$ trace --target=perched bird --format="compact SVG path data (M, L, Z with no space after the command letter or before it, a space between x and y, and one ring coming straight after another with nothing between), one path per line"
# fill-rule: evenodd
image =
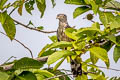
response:
M68 23L67 20L67 16L64 14L58 14L56 18L59 20L59 26L57 30L57 37L58 41L69 41L67 42L74 41L70 38L66 36L68 35L65 35L65 29L67 28L71 28ZM71 61L70 59L71 63L70 61L71 66L71 70L73 74L74 77L77 77L78 75L82 75L82 73L81 64L76 61L77 60L72 60L70 56Z

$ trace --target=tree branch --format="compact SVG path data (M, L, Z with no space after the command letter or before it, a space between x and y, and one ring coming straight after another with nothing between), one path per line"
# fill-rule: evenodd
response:
M72 74L60 74L62 75L58 75L45 79L46 80L50 80L56 78L57 78L68 75L74 75Z
M58 31L44 31L36 28L30 27L18 21L13 19L14 21L15 22L20 25L22 25L22 26L31 30L33 30L44 33L54 33Z
M33 57L33 55L31 50L21 42L18 40L14 38L14 40L20 44L30 52L32 59ZM6 34L0 31L0 33L8 37Z

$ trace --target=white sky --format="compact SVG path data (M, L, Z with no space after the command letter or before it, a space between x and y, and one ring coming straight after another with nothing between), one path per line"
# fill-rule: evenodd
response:
M60 13L62 13L67 14L68 18L68 22L70 25L71 26L76 26L76 28L86 27L91 25L91 22L85 19L84 20L81 18L85 17L86 14L83 14L75 19L73 19L73 12L76 7L79 7L75 5L68 5L64 4L64 0L56 0L56 4L55 8L52 8L51 0L46 0L47 2L47 7L44 15L42 19L40 19L40 14L36 7L32 13L34 14L32 16L28 14L24 9L23 11L23 15L21 16L16 12L15 11L12 15L12 19L13 18L25 24L28 24L29 20L32 20L33 24L37 27L38 26L44 26L44 29L47 30L51 31L52 30L56 30L58 26L58 20L56 20L56 15ZM34 57L38 57L37 56L40 51L47 43L51 43L50 39L47 37L55 34L46 34L31 30L25 28L19 25L17 25L16 28L16 36L15 38L19 40L32 50ZM8 37L4 36L5 35L0 34L0 64L2 63L10 57L13 56L17 57L17 59L23 57L27 56L30 57L30 53L25 48L15 41L13 41L11 42ZM113 51L113 49L111 49L108 54L109 54L110 62L111 62L110 67L113 68L119 69L120 67L120 59L117 64L114 63L112 55ZM120 76L120 72L113 71L109 71L105 69L102 69L105 71L106 75L111 77L114 76ZM60 68L70 69L70 68L66 62L63 63ZM103 66L105 66L103 62L101 60L98 64L98 65ZM0 26L0 31L4 31L1 25ZM86 55L84 55L83 58L84 59L87 57L85 56L89 57L88 54ZM93 19L99 21L98 18L99 17L97 17ZM89 13L91 12L86 12Z

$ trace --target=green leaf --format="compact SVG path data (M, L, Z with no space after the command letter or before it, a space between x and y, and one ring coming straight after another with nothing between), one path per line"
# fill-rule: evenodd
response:
M93 64L96 64L99 58L94 55L96 54L90 53L90 58Z
M62 41L60 42L56 42L51 44L51 46L47 49L59 48L72 47L72 43L70 42Z
M92 24L92 28L96 29L100 29L100 24L97 22L96 22Z
M4 4L9 0L0 0L0 10L2 10L4 6Z
M98 4L102 4L102 0L96 0L95 3Z
M89 77L90 75L92 79L99 80L106 80L106 79L103 75L97 74L88 73Z
M53 42L57 42L57 36L55 35L53 36L48 36L51 41Z
M116 28L120 28L120 22L119 24L120 20L120 16L115 16L110 12L99 12L99 17L101 21L106 28L110 27L111 31L112 30Z
M38 57L48 56L55 52L57 50L50 50L52 49L48 50L42 53L42 55Z
M8 80L9 76L7 73L3 72L0 71L0 80Z
M90 3L92 7L92 9L95 15L96 13L97 15L98 9L99 11L99 6L96 4L94 0L91 0Z
M48 47L49 49L50 45L51 44L47 44L39 53L38 56L40 57L45 54L43 54L47 49Z
M66 50L61 50L63 51L58 51L53 53L53 54L48 57L47 64L49 65L55 62L63 57L70 56L68 55L73 55L74 53L74 52Z
M79 36L79 39L85 39L87 36L88 40L89 40L95 37L93 36L98 33L101 34L102 34L102 31L99 29L97 29L92 27L88 27L86 28L82 28L78 30L75 34L78 38Z
M45 28L43 26L39 26L38 28L37 26L37 29L42 30Z
M37 67L37 69L42 67L45 62L40 62L31 58L30 58L25 57L21 59L16 62L15 63L13 67L13 69L27 69L31 68L36 69Z
M103 46L102 44L101 48L103 48L108 52L111 48L113 45L111 41L106 42Z
M105 6L102 8L109 9L116 10L120 11L120 2L119 1L109 0L108 1L110 2L107 2ZM107 1L108 0L106 0L106 1Z
M64 77L59 77L59 80L71 80L69 77L69 75L65 75L65 72L63 72L64 70L63 71L61 70L52 71L54 70L51 68L47 69L49 68L46 68L44 69L56 75L64 75Z
M90 10L92 8L90 8L86 6L82 6L77 8L76 8L74 12L73 13L73 18L75 18L84 13Z
M100 75L96 77L96 80L108 80L102 75Z
M109 24L110 26L111 18L113 18L114 17L112 13L108 12L99 12L99 17L101 21L105 27L110 27Z
M77 30L72 28L68 28L65 30L65 34L70 38L74 40L77 40L78 38L78 37L74 35L74 32L78 31Z
M46 4L45 0L44 0L41 2L40 3L41 0L36 0L36 3L38 8L41 13L41 19L43 17L45 9L46 9Z
M60 62L57 63L53 69L54 72L62 63L65 59L64 57Z
M116 45L114 49L113 58L116 63L117 63L118 59L119 61L120 55L120 46L118 46Z
M84 0L65 0L65 2L63 3L70 4L81 5L85 5L85 4Z
M87 75L82 74L82 75L75 78L75 80L88 80L88 79Z
M3 27L7 35L10 39L11 40L13 40L15 36L16 32L16 28L13 20L7 13L6 11L2 13L0 13L0 20Z
M51 0L53 7L54 8L56 4L55 1L56 0Z
M92 53L90 54L92 54L96 56L98 58L99 58L105 62L109 62L108 55L107 56L107 51L105 49L98 47L93 47L88 50Z
M25 3L25 7L26 11L30 14L32 14L31 11L35 9L34 8L33 6L35 2L35 0L31 0Z
M46 78L42 75L40 74L35 74L37 79L38 80L44 80Z
M24 79L22 80L28 80L26 79L33 80L37 80L36 76L34 76L36 75L29 71L23 71L22 73L18 75L18 79L20 77Z
M54 74L46 70L45 70L35 69L37 70L33 70L31 71L35 74L39 74L44 76L48 78L55 76L54 75ZM54 78L53 80L60 80L58 78Z

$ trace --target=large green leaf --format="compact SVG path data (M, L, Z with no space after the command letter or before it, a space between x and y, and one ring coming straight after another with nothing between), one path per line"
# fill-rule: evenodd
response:
M105 27L110 27L111 30L116 28L120 28L120 22L119 24L120 20L120 16L115 16L110 12L99 12L99 17L101 21Z
M46 4L45 0L36 0L36 3L38 8L41 13L41 19L43 17L45 9L46 9Z
M120 55L120 46L115 46L113 56L114 61L117 63L118 59L119 61Z
M63 3L70 4L81 5L85 5L85 4L84 0L65 0L65 2Z
M8 74L4 72L0 72L0 80L8 80L9 76Z
M62 58L63 57L70 56L68 55L73 55L74 53L74 52L66 50L61 50L63 51L58 51L53 53L53 54L48 57L47 63L48 65L53 63Z
M37 80L36 76L34 76L36 75L29 71L23 71L22 73L17 76L17 78L21 78L19 79L21 80L22 77L22 80L29 80L27 79L32 80Z
M77 8L76 8L74 12L73 13L73 18L75 18L84 13L90 10L90 9L92 9L87 6L82 6Z
M114 18L114 15L112 13L108 12L99 12L99 17L101 21L105 27L111 27L109 26L112 21L112 18Z
M0 10L2 10L4 5L8 0L0 0Z
M72 47L72 43L70 42L62 41L60 42L56 42L51 44L51 46L47 49L58 48L63 48L68 47Z
M74 40L77 40L78 37L74 35L74 32L78 31L77 30L72 28L68 28L65 30L65 34L70 38Z
M31 68L36 69L37 67L37 69L42 67L45 62L40 62L31 58L30 58L25 57L21 59L17 61L16 61L13 67L13 69L27 69Z
M95 36L97 33L102 34L102 31L99 31L101 30L93 27L88 27L86 28L82 28L78 30L75 34L78 38L79 36L79 39L85 39L87 36L87 39L88 41L95 37Z
M8 15L6 11L2 13L0 13L0 20L3 27L8 37L12 40L14 39L16 33L16 29L13 19Z
M99 58L105 62L109 62L108 55L107 56L107 51L105 49L98 47L93 47L88 50L92 53L90 54L92 54L96 56L98 58Z

